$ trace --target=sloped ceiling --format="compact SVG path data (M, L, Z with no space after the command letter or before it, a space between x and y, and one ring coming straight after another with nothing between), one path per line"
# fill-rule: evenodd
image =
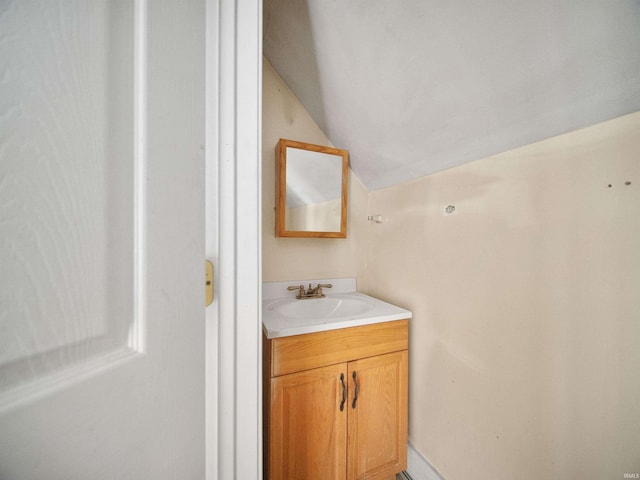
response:
M351 167L369 190L378 189L640 110L640 0L445 0L264 0L264 54L336 147L350 150Z

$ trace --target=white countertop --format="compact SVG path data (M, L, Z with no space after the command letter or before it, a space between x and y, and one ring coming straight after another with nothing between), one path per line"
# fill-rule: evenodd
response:
M346 279L316 279L286 282L269 282L263 284L263 297L262 318L265 334L269 339L378 323L411 318L413 313L405 309L356 291L355 278ZM310 282L314 287L319 283L331 283L333 288L324 290L325 298L299 300L295 298L297 291L287 291L287 287L301 284L307 286Z

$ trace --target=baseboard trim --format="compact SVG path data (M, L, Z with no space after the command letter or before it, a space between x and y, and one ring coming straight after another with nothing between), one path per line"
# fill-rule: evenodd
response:
M406 471L409 477L400 477L404 480L408 479L419 480L445 480L445 479L413 446L409 441L407 448L407 457L408 467Z

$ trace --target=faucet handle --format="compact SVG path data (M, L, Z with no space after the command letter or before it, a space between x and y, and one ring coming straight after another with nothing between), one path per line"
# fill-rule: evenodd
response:
M315 290L316 294L320 297L324 297L325 296L322 290L324 288L332 288L332 284L321 284L319 283L316 288Z
M288 292L289 291L298 290L302 291L304 290L304 286L302 285L298 285L300 286L291 286L287 287Z

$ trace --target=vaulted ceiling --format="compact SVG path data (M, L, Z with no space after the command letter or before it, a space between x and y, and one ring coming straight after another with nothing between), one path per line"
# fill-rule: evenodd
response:
M640 0L445 0L264 0L264 54L335 146L349 150L351 167L369 190L378 189L640 110Z

